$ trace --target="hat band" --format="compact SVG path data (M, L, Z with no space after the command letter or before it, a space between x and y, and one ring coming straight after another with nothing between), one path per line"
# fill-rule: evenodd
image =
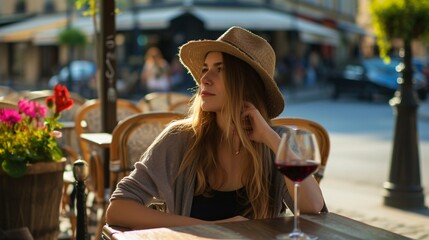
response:
M222 39L221 41L223 41L229 44L238 49L252 60L256 62L258 62L259 66L260 65L259 61L257 61L254 57L250 55L246 52L244 51L238 46L232 42L231 42L227 40Z

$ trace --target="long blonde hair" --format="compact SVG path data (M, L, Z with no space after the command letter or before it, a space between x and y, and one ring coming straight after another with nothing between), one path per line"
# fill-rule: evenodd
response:
M272 200L270 196L271 170L272 166L270 161L262 161L263 157L268 155L269 150L265 145L251 141L244 130L241 114L241 110L245 101L251 102L260 112L267 122L269 121L267 111L267 107L265 101L265 89L262 81L259 76L250 65L239 59L230 55L223 53L223 61L225 77L226 103L222 110L222 114L226 117L227 129L226 135L229 136L229 129L235 129L244 149L249 153L250 161L247 161L246 171L243 172L242 181L246 191L248 199L247 208L244 213L246 217L258 219L259 218L274 217ZM202 111L201 106L201 98L199 90L194 96L190 114L187 121L180 121L184 124L175 125L183 130L187 130L193 133L193 140L180 166L179 175L189 168L194 168L196 175L195 195L208 194L213 190L208 181L208 172L215 170L217 163L217 150L221 140L222 134L216 122L216 117L215 113Z

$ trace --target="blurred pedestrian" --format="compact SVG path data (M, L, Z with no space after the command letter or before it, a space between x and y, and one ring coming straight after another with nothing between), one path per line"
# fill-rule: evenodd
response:
M155 47L150 47L147 51L145 55L145 62L142 70L140 79L141 87L149 92L158 91L170 91L169 72L169 64L164 58L159 48Z

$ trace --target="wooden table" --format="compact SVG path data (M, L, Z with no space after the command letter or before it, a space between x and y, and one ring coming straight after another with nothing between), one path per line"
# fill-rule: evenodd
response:
M198 225L183 227L159 228L143 230L129 231L122 231L111 228L106 225L103 227L102 239L115 240L135 240L140 239L161 240L183 240L210 239L253 239L261 240L276 239L276 235L290 232L293 227L293 217L278 218L261 220L254 220L237 222L218 224ZM334 213L325 213L318 215L302 215L300 221L300 226L303 231L311 235L318 236L318 240L347 240L351 239L374 240L390 240L409 239L409 238L378 228L363 223Z
M80 133L80 138L87 142L91 144L102 148L104 156L103 163L104 183L104 187L105 187L107 191L105 192L110 194L109 185L110 179L109 158L110 151L109 150L111 143L112 139L112 135L109 133L82 133L81 135Z
M109 133L82 133L80 136L80 138L88 142L88 143L96 145L102 148L109 148L112 140L112 135Z

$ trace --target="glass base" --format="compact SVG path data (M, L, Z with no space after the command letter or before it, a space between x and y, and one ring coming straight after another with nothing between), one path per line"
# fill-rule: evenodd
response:
M317 236L309 235L306 234L300 231L294 231L288 234L281 234L276 236L276 239L283 240L317 240L318 238Z

